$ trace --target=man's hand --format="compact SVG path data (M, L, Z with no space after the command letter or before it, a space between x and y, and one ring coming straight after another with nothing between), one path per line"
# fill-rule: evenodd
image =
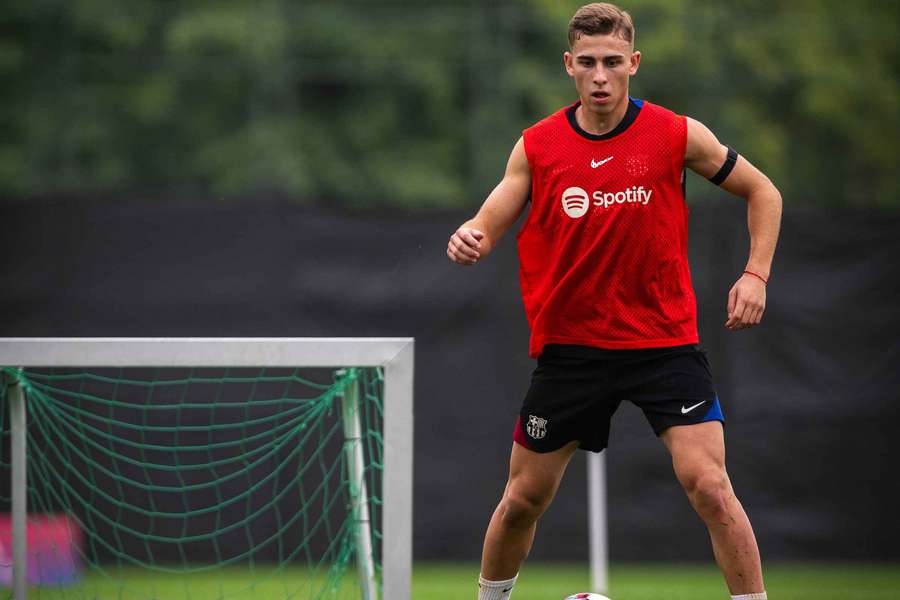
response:
M450 260L458 264L469 266L474 265L481 256L481 245L480 240L484 239L484 233L476 229L465 227L460 227L450 238L447 250L447 254Z
M759 324L762 318L765 308L766 294L765 283L752 275L744 274L734 285L731 289L728 296L728 317L724 327L730 330L735 331L743 329Z

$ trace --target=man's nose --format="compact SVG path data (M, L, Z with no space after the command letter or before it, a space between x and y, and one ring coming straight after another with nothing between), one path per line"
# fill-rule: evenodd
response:
M607 75L605 70L602 66L598 66L594 71L593 78L594 82L599 85L606 83L607 79Z

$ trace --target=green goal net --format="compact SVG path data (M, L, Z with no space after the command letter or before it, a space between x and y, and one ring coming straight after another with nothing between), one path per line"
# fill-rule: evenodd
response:
M17 386L27 406L27 482L28 598L177 599L285 598L316 599L373 597L368 585L381 579L384 371L379 367L328 369L233 367L130 367L81 369L54 368L5 368L0 391L0 513L0 579L11 586L10 505L10 401Z

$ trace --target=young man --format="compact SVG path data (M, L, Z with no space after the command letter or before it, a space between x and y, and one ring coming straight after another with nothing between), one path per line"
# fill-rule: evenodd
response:
M530 212L518 236L521 289L531 333L530 354L539 360L514 430L508 483L485 534L478 600L508 600L520 567L531 547L537 522L553 498L569 460L577 448L600 452L607 444L611 416L623 398L638 405L671 454L675 474L708 529L716 559L734 599L765 599L758 548L749 520L734 493L725 469L724 420L705 355L697 344L696 305L687 262L687 214L683 190L683 168L689 168L747 201L750 248L748 263L728 295L726 328L736 331L760 324L765 305L765 289L780 227L781 197L766 175L724 145L702 124L628 95L629 78L637 72L642 54L633 50L634 29L631 17L613 4L587 4L576 12L569 26L569 51L564 54L565 68L574 81L579 100L527 129L512 150L504 177L475 216L451 235L446 253L453 262L472 266L487 256L531 200Z

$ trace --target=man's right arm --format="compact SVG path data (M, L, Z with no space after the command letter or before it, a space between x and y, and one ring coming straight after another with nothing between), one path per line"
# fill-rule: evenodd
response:
M523 139L519 138L511 153L503 179L489 195L475 217L461 225L451 237L448 243L447 254L451 261L464 265L472 265L488 255L511 225L518 219L528 200L531 186L531 174L524 147Z

